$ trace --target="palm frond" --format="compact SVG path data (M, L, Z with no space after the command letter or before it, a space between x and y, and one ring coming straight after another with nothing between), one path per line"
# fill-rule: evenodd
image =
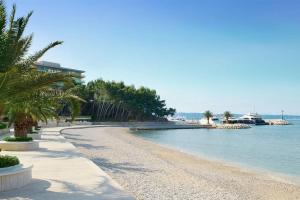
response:
M63 41L58 41L51 43L43 49L39 51L18 63L17 66L23 69L29 66L31 66L39 59L49 50L54 47L63 43Z
M0 0L0 35L4 33L6 26L6 12L4 2L3 0Z

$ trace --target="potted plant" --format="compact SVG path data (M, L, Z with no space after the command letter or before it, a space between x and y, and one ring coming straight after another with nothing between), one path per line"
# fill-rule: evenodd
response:
M0 181L1 179L0 186L0 192L18 188L23 186L30 182L32 179L32 165L22 165L19 160L16 156L4 155L0 155Z

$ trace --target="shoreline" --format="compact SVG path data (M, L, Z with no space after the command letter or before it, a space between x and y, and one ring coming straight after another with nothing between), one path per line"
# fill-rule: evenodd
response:
M136 137L145 141L152 143L153 145L157 145L163 148L167 149L171 151L179 152L188 156L191 156L195 158L205 162L205 161L215 163L229 167L237 168L242 171L247 172L254 173L258 175L263 175L268 176L273 179L290 184L292 184L300 186L300 176L295 176L278 172L277 172L262 168L243 164L236 162L218 158L202 154L199 154L195 153L182 149L177 148L170 145L162 144L153 142L153 141L145 139L145 138L137 136L132 132L136 131L140 131L144 129L139 130L135 130L129 129L127 131L126 129L126 134L134 135ZM150 129L153 130L158 130L156 129Z
M72 136L83 131L76 131L76 129L63 131L63 135L79 148L79 151L92 160L125 188L139 199L160 199L150 192L159 190L158 195L162 195L167 192L171 195L175 195L178 199L194 197L190 199L217 199L219 198L226 199L300 199L300 187L299 183L285 177L279 176L275 173L267 171L255 170L229 162L221 160L209 159L165 145L155 143L132 134L128 128L103 127L101 128L87 128L78 139ZM149 177L130 170L125 170L121 172L116 172L112 169L115 162L120 160L151 168L150 171L162 171L165 173L148 173L155 177ZM88 137L81 138L88 141L90 138L99 137L103 140L102 136L109 137L104 141L92 141L91 143L105 146L110 145L108 151L98 150L98 151L83 145L80 139L83 135ZM176 190L170 190L170 188L164 189L171 184ZM124 149L115 142L129 147ZM169 196L162 199L172 199L173 196ZM183 183L185 190L180 190ZM130 148L138 152L130 152ZM105 158L105 162L98 161ZM159 176L167 180L160 180ZM152 159L155 164L148 161ZM198 191L199 194L190 191ZM177 194L178 188L181 192ZM111 163L107 165L107 160ZM152 184L157 182L157 186ZM144 158L148 156L149 160ZM182 177L182 180L176 176ZM64 135L65 131L68 135ZM140 189L134 187L142 187ZM216 190L212 194L212 190ZM146 197L145 195L140 193L146 193ZM131 155L129 158L127 154Z
M266 169L248 165L239 163L237 162L227 160L214 157L202 154L199 154L195 153L182 149L177 148L170 145L162 144L153 142L153 141L145 139L141 137L135 136L136 137L146 141L162 147L163 148L173 151L176 151L193 157L202 161L212 162L214 163L218 163L225 166L237 168L241 170L241 171L250 172L260 175L265 175L269 176L274 179L291 184L299 185L300 187L300 176L295 176L278 172L273 171ZM133 130L128 130L128 134L133 134L129 132Z

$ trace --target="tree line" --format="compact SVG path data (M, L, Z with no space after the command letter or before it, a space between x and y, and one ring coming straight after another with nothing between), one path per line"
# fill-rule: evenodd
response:
M175 109L171 108L167 108L165 100L162 100L155 90L144 87L137 88L132 85L128 86L122 82L106 81L99 79L98 80L92 81L82 86L78 95L83 99L85 99L85 103L82 104L81 115L90 115L93 121L126 121L135 120L139 121L154 120L165 120L165 117L169 115L174 115Z

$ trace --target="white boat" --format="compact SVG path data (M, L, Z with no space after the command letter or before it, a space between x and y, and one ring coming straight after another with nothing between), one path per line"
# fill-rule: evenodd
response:
M248 113L246 114L241 117L240 118L240 119L249 120L262 120L262 117L256 113Z
M177 116L175 117L168 117L167 119L168 121L177 122L182 122L186 121L185 117Z

